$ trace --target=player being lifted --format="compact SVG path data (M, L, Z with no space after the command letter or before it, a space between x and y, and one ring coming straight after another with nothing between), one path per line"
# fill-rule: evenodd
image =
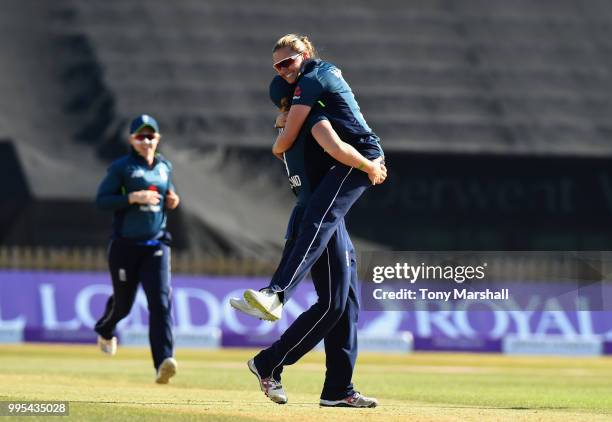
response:
M351 207L369 186L382 183L386 177L383 155L378 139L364 121L350 88L337 67L316 58L315 49L306 37L290 34L279 39L273 50L273 65L278 74L271 84L271 98L279 105L277 90L283 81L293 94L289 111L280 115L276 122L285 129L278 135L272 153L284 157L289 169L303 167L299 176L307 182L300 190L308 189L307 201L298 202L290 220L287 245L281 262L268 287L259 291L249 289L244 294L244 301L233 300L231 305L252 315L274 321L281 317L282 305L310 269L319 300L288 328L278 341L248 362L249 369L259 378L261 390L276 403L285 403L287 398L280 382L283 366L293 364L323 339L325 344L327 368L326 378L320 402L321 406L374 407L378 402L354 391L351 379L357 353L357 325L358 305L355 253L344 224L344 217ZM312 140L312 136L320 144L321 149Z

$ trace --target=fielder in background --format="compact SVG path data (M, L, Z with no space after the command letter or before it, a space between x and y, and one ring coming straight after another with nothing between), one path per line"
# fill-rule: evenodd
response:
M166 229L167 211L177 208L180 201L172 182L172 164L156 151L161 137L158 124L152 116L140 115L131 122L129 141L131 150L129 154L113 162L98 189L96 203L100 209L114 211L112 236L108 250L108 259L114 294L108 299L104 313L94 327L98 335L98 345L103 352L113 356L117 350L116 325L129 314L135 299L138 284L141 283L147 299L150 314L149 327L149 339L156 375L156 383L165 384L176 374L177 364L174 355L171 308L170 265L171 237Z

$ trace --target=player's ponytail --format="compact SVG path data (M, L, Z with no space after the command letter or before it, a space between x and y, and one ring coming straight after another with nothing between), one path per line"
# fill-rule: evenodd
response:
M303 36L299 36L299 40L303 43L304 47L304 51L308 52L310 57L311 58L315 58L319 55L318 54L314 46L307 36L301 35Z
M307 52L310 58L316 58L318 55L313 43L309 40L307 36L295 34L287 34L279 39L276 43L273 49L273 53L280 49L285 47L289 47L297 53Z

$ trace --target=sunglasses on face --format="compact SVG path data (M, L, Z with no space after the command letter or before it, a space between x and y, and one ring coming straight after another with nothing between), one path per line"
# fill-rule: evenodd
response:
M159 136L155 133L149 133L147 134L138 134L134 135L134 138L137 143L152 143L157 141Z
M273 64L273 68L278 71L279 71L283 68L289 67L290 66L296 61L297 57L301 55L303 53L296 53L296 54L281 60Z

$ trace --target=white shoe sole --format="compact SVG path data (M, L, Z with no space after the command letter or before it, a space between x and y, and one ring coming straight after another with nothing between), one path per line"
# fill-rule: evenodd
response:
M334 401L324 400L320 400L320 406L323 407L340 407L361 408L372 408L376 407L378 403L373 401L370 405L366 406L358 406L352 405L343 400Z
M163 361L158 370L158 375L156 379L156 383L161 384L167 384L172 377L175 376L177 369L177 364L175 360L171 358L168 358Z
M256 309L264 315L265 320L274 322L280 319L280 316L276 315L272 313L264 306L259 302L253 291L247 289L244 294L244 298L248 304L252 307Z
M259 318L257 319L269 321L268 317L256 308L252 308L244 299L230 298L230 304L234 309L252 317Z

